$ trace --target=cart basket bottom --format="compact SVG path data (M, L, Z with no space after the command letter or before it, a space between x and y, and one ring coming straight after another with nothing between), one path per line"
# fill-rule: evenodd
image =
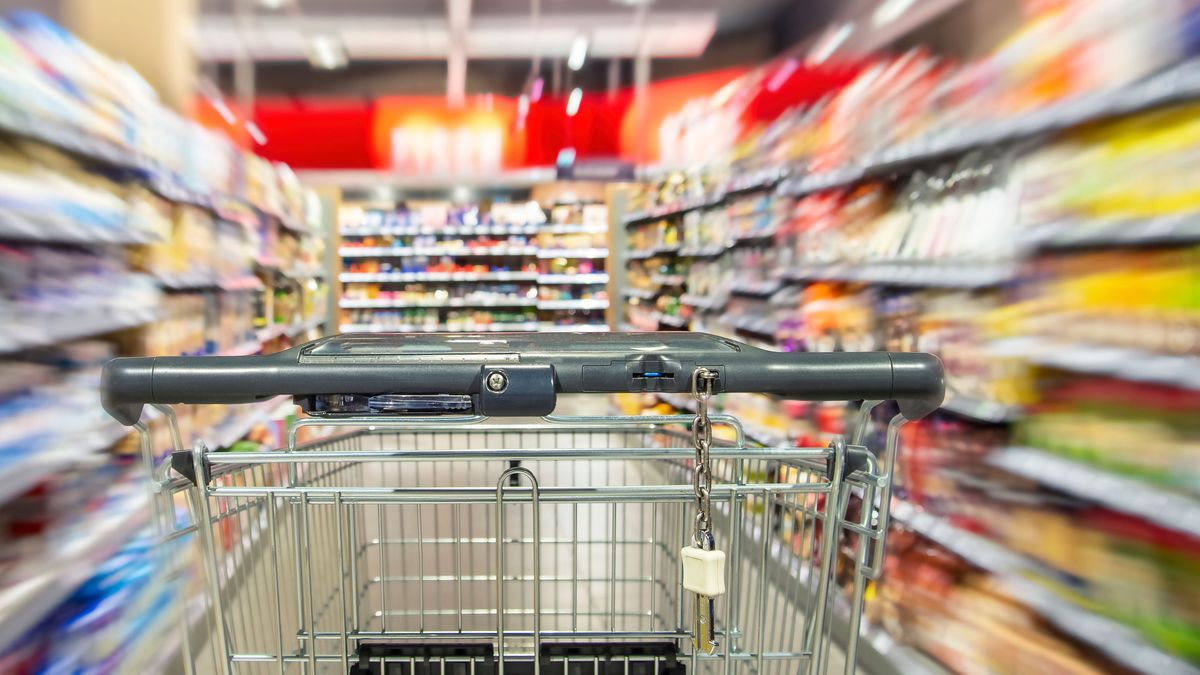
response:
M351 675L497 675L498 669L492 642L459 643L383 642L365 641L359 644L356 663L350 670ZM684 665L677 660L676 643L669 641L645 642L591 642L543 643L540 650L541 672L558 675L685 675ZM533 663L527 660L505 662L505 675L534 675Z

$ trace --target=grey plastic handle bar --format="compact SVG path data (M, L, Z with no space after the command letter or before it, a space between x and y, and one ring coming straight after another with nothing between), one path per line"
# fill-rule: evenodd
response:
M558 393L690 392L692 371L701 366L717 372L714 392L757 392L804 400L892 399L899 402L906 418L919 419L941 405L944 395L943 366L935 356L921 353L777 353L703 333L664 332L656 333L519 333L349 334L322 338L272 355L227 357L137 357L112 359L103 369L102 396L105 409L124 425L136 423L145 404L227 404L246 403L289 394L310 413L320 414L319 398L365 398L389 395L461 395L469 398L474 413L495 416L551 414Z

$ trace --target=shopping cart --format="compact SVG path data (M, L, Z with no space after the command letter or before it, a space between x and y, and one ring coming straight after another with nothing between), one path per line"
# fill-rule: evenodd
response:
M880 574L899 427L941 404L941 363L926 354L779 354L699 333L575 334L338 335L265 357L115 359L104 371L105 406L115 417L142 430L142 446L164 540L196 539L202 553L207 597L199 630L181 610L187 671L404 674L624 674L853 672L865 584ZM863 400L855 435L822 448L753 447L736 418L707 411L710 395L727 392L761 392L808 400ZM310 415L291 426L286 448L268 452L183 451L169 403L246 402L288 394ZM624 392L684 393L696 401L696 415L551 417L559 394ZM879 456L860 446L870 408L886 398L899 402ZM170 420L175 452L158 462L142 419L143 405L152 404ZM848 604L851 627L841 653L831 645L832 608ZM301 445L298 434L330 429L330 436ZM851 497L865 505L848 518Z

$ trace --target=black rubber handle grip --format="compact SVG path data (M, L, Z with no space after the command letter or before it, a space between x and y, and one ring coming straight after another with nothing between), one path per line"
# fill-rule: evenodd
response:
M555 393L608 393L626 391L689 391L691 372L702 366L718 371L716 391L769 393L804 400L892 399L901 401L906 417L917 418L939 407L944 395L942 364L934 355L915 353L774 353L722 338L696 333L611 333L565 339L569 334L501 334L465 335L461 334L346 336L326 338L271 355L236 357L141 357L112 359L103 370L102 393L105 409L122 423L134 424L146 403L175 404L247 403L281 395L302 397L337 394L484 394L483 375L494 370L507 371L515 384L530 382L550 389L550 411ZM491 414L505 414L502 406L493 406ZM536 371L540 367L547 375L539 381Z

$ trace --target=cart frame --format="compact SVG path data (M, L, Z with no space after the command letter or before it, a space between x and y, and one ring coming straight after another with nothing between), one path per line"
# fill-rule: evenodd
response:
M202 445L157 462L144 424L140 424L144 460L151 471L156 517L165 540L196 536L204 561L210 648L221 672L523 672L668 673L681 662L693 673L825 673L830 668L832 607L838 600L839 550L848 551L850 626L859 626L866 582L879 576L886 537L892 474L903 415L892 418L884 451L878 458L860 445L875 400L861 407L851 444L838 439L825 448L751 447L737 418L712 414L710 423L731 433L712 448L716 540L730 549L729 594L721 599L717 632L723 645L714 656L692 650L677 553L691 533L692 473L691 416L547 417L530 424L497 423L482 417L419 419L301 419L290 428L286 449L241 454L211 451ZM629 612L619 611L621 586L632 582L617 573L617 555L633 545L617 531L626 508L653 522L671 516L673 524L637 532L639 543L654 550L658 566L640 584L657 590ZM368 473L421 465L490 465L492 481L429 485L427 474L414 484L366 485ZM432 573L427 549L456 549L454 606L437 608L424 589L404 608L387 586L446 585L448 575ZM627 464L619 484L542 484L537 475L556 465L613 466ZM562 520L547 510L573 508L573 575L543 571L547 550L567 546L559 531L544 536L541 520ZM602 537L580 538L578 511L599 506L610 509ZM607 578L579 574L580 548L600 547L611 563ZM546 608L540 596L569 581L573 588L570 626L563 626L564 607ZM596 624L596 607L581 607L580 589L608 588L607 626ZM491 531L463 537L465 511L491 510ZM490 547L492 566L463 577L463 542L468 541L477 568L480 547ZM463 603L465 585L487 583L494 607L467 607ZM313 443L297 444L300 430L321 427L352 430ZM854 672L859 630L851 629L846 643L844 673ZM450 514L451 532L427 532L430 511ZM656 480L627 484L630 465L649 468ZM511 550L531 549L519 574L509 572ZM855 520L845 517L852 493L868 505ZM399 559L401 574L390 574L401 546L417 546L417 556ZM533 602L513 602L515 585L524 585ZM170 407L156 406L166 417L178 444L178 429ZM651 615L646 627L625 627L637 613ZM624 645L627 654L589 648L599 643ZM388 626L414 617L419 624L402 631ZM327 539L336 540L336 556L317 549ZM418 529L392 537L396 521ZM367 510L378 510L370 537ZM457 613L457 625L434 627ZM573 645L573 654L544 648Z

